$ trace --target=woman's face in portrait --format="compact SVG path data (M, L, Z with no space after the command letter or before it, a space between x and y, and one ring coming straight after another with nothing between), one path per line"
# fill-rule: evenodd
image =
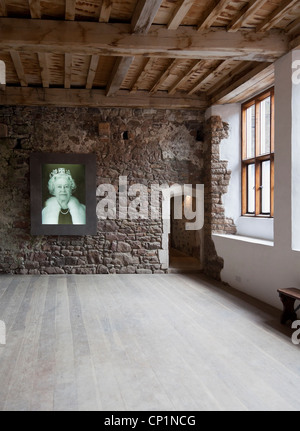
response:
M63 176L61 176L55 181L54 190L54 194L57 199L58 202L63 209L65 209L68 207L68 203L72 194L71 187L70 183L67 177Z

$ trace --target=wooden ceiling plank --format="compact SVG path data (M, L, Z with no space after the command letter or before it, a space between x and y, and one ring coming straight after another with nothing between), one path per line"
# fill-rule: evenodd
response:
M134 57L119 57L117 59L113 70L111 76L109 83L107 84L106 93L107 96L111 96L117 92L120 88L131 65L134 59Z
M41 71L42 84L44 88L49 88L50 84L50 78L48 65L47 58L47 54L45 53L38 53L38 58Z
M127 56L131 57L137 55L167 58L206 59L230 59L252 61L273 61L289 51L289 37L279 30L258 34L251 31L251 38L248 30L230 33L224 29L213 29L200 34L196 29L182 26L173 32L160 25L150 29L147 35L132 34L128 24L111 24L92 22L17 19L13 18L0 18L0 49L4 52L11 50L17 50L31 52L46 52L60 54L68 52L73 52L79 55L94 55Z
M23 66L20 56L19 52L12 50L11 49L10 53L16 72L19 80L22 87L27 87L28 85Z
M40 0L28 0L29 7L30 11L31 18L34 19L41 19L41 9Z
M132 86L130 92L133 93L137 91L139 87L139 82L143 81L144 79L144 77L147 73L149 68L150 70L153 59L149 57L147 59L146 57L144 64L143 63L143 68L136 78L135 81Z
M136 7L133 14L131 24L133 33L143 34L147 33L151 26L159 8L160 8L161 4L163 0L138 0Z
M162 73L160 77L153 87L151 88L150 93L155 93L158 89L161 84L165 81L170 74L170 72L178 60L179 59L173 59L166 70Z
M82 106L110 108L110 107L139 108L174 109L188 109L205 110L208 106L207 100L205 95L195 97L191 96L189 97L181 95L169 97L167 94L154 94L151 96L146 92L138 92L132 95L127 91L120 91L117 96L107 97L104 90L70 89L38 88L26 87L28 88L12 87L7 87L5 91L0 93L0 105L15 105L38 106L61 106L65 107Z
M187 70L183 76L179 77L179 78L172 86L168 91L168 94L171 95L175 93L177 88L180 86L185 84L185 82L187 82L193 72L202 68L205 64L206 63L205 60L196 60L194 64Z
M253 78L251 86L244 89L239 88L237 92L229 95L223 99L218 104L238 103L242 103L254 97L254 96L267 90L274 86L275 80L272 73L267 76L254 80Z
M86 89L90 89L92 88L96 73L99 61L99 56L97 55L92 55L91 57L89 69L86 84Z
M288 9L292 8L295 4L299 2L299 0L284 0L266 19L256 27L256 32L260 32L269 30L270 29L275 26L278 22L280 22L288 10Z
M172 16L167 25L168 30L176 30L179 26L186 15L193 4L195 0L181 0L172 15Z
M212 25L215 20L226 8L232 1L233 0L215 0L211 7L207 10L198 26L198 30L203 30L207 29Z
M188 93L188 95L191 95L200 90L201 86L203 85L205 81L209 81L212 78L229 64L230 60L223 60L225 61L221 61L217 67L212 70L208 70L201 78L198 82Z
M219 89L225 88L229 85L230 85L233 80L238 78L240 75L245 73L249 68L249 62L242 62L237 66L235 67L224 77L206 92L208 96L209 97L210 97L215 94L219 91L222 91ZM260 63L258 64L262 64L264 63ZM271 63L267 63L268 65Z
M221 92L216 95L210 99L210 103L213 104L227 103L233 100L242 102L240 101L244 100L250 97L257 91L256 89L262 90L268 86L273 84L274 80L274 64L265 64L265 66L262 63L255 68L251 71L247 73L244 77L234 82L229 86Z
M238 73L234 75L231 80L231 83L226 83L221 89L220 87L213 92L210 99L212 104L214 104L242 86L246 84L255 77L263 72L264 74L268 74L274 71L274 66L269 63L260 63L254 67L249 71L243 74L243 76L237 77Z
M113 3L112 0L102 0L100 8L99 21L99 22L104 23L108 23L110 18L112 7Z
M252 18L259 9L261 9L268 0L252 0L247 4L245 5L228 26L227 29L229 31L236 31L240 29L241 27L246 26L247 22Z
M72 67L72 54L66 52L65 57L64 78L64 88L69 89L71 88Z

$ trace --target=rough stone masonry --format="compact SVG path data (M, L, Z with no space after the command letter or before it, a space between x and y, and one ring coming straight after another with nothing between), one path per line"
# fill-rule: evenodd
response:
M0 227L0 273L21 274L42 274L161 273L165 272L159 259L159 251L162 247L162 220L99 220L96 236L30 236L30 202L29 161L31 152L90 153L95 153L97 157L97 184L109 183L117 187L119 176L127 176L129 185L136 183L145 184L149 189L152 183L183 184L204 184L206 188L205 217L205 272L218 279L223 262L216 255L211 238L211 231L234 232L233 220L226 220L222 203L222 197L230 178L226 162L219 160L218 146L227 133L226 127L218 116L205 123L203 112L196 111L179 111L163 110L33 107L0 107L0 192L1 196Z

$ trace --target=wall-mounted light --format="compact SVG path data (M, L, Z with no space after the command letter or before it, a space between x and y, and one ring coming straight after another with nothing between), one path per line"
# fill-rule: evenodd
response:
M185 207L192 210L192 196L188 195L186 195L185 198Z

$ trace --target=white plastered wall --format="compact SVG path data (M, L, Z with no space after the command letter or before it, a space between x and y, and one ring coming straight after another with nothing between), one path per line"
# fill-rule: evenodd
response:
M282 305L277 292L278 288L294 286L300 288L300 252L292 250L292 215L293 217L293 239L300 222L300 197L298 203L292 195L292 152L299 155L300 164L300 133L299 108L299 85L296 89L292 81L292 65L295 58L299 58L299 50L288 54L275 63L275 202L274 215L274 241L259 240L253 239L253 225L251 228L252 234L250 238L228 236L212 235L218 255L224 259L224 267L221 273L222 280L232 286L277 308L282 310ZM229 123L231 136L222 142L221 151L221 157L229 162L229 169L233 169L233 173L229 187L228 194L224 199L225 211L226 216L233 217L238 225L239 221L236 204L240 205L240 192L233 205L234 197L240 185L236 172L239 155L234 154L234 149L240 148L240 133L235 129L238 121L236 114L238 105L214 106L207 114L219 115ZM260 230L256 226L257 237L263 238L264 227ZM293 177L293 193L296 190L299 178ZM295 159L293 165L294 172L300 170ZM266 227L270 234L273 230Z
M292 95L292 109L293 113L292 132L292 249L300 251L300 167L300 95L300 51L294 51L292 61L293 73L292 86L293 90Z

